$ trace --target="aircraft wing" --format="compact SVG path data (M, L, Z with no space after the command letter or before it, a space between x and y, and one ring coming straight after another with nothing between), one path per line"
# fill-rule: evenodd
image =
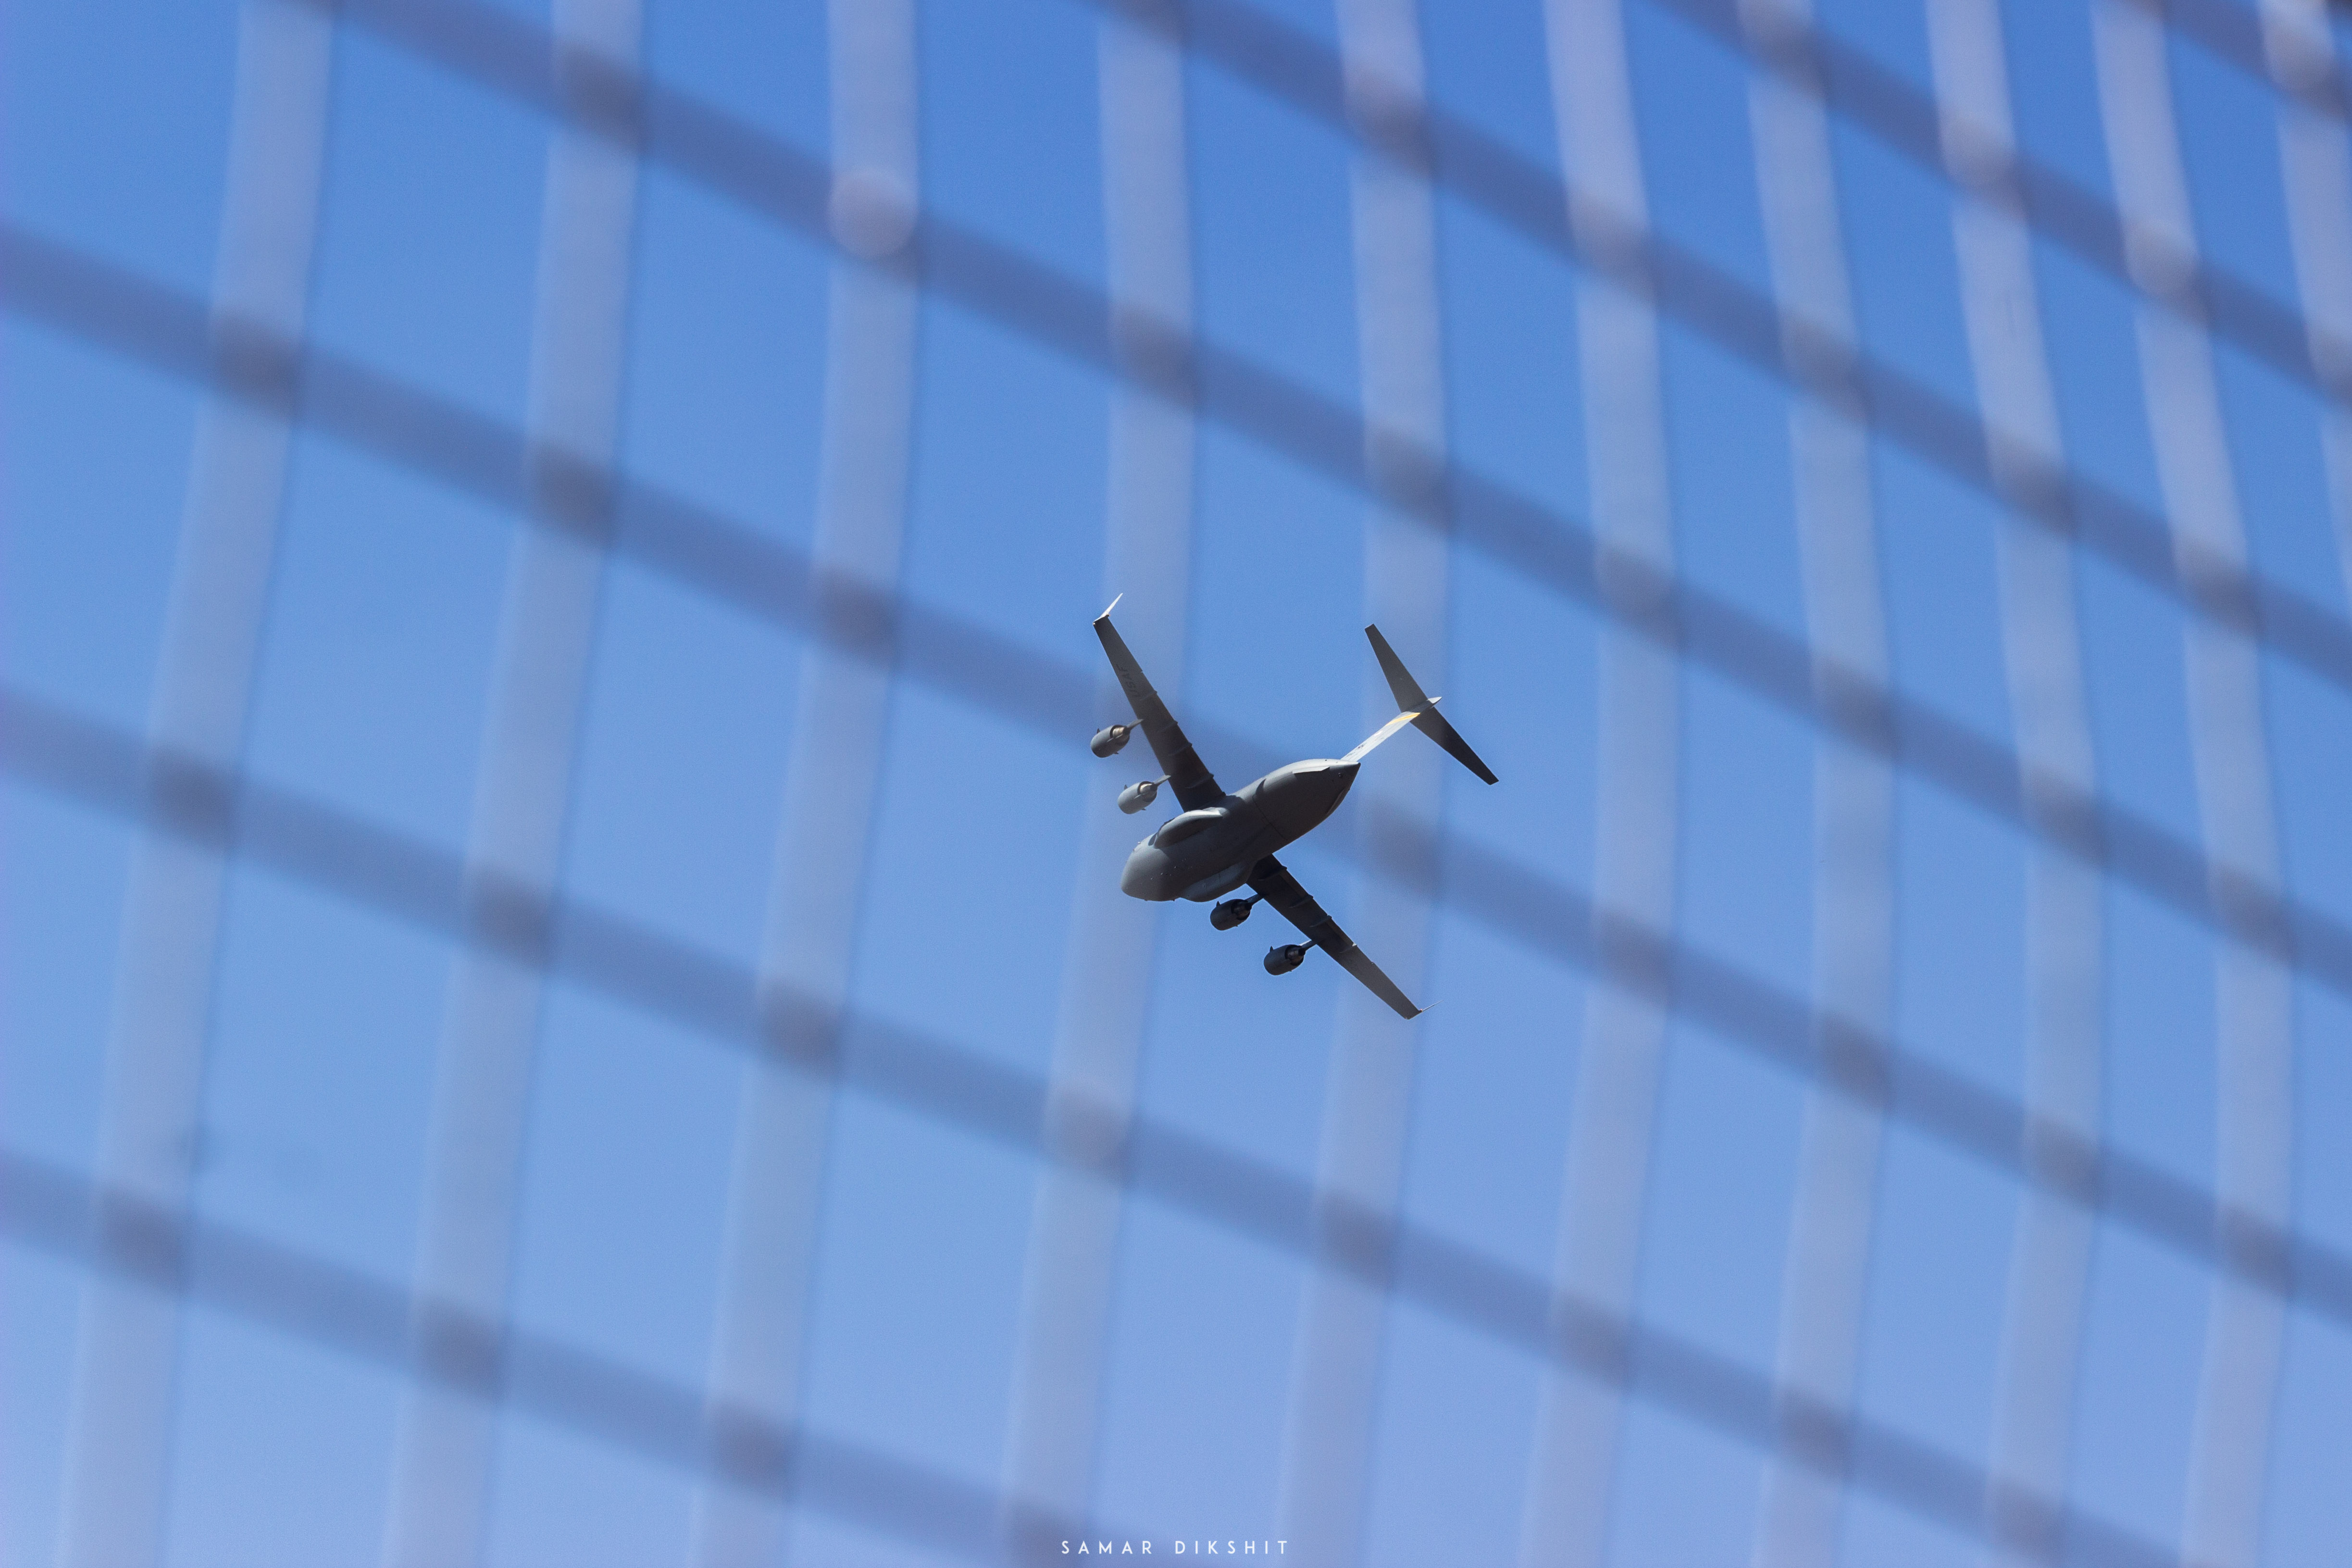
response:
M1181 807L1188 811L1213 805L1223 798L1223 791L1202 763L1112 624L1108 609L1093 623L1110 663Z
M1421 1012L1303 888L1289 871L1270 855L1257 863L1248 879L1250 887L1319 948L1326 952L1402 1017L1412 1018Z

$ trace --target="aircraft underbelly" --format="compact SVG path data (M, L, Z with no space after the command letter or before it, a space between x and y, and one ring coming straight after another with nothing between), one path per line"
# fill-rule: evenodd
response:
M1325 760L1291 764L1254 783L1237 796L1228 796L1218 809L1225 819L1166 843L1159 834L1136 849L1122 878L1122 889L1131 896L1158 902L1179 899L1205 902L1240 887L1258 861L1292 843L1326 820L1346 796L1356 774L1356 766Z
M1204 901L1239 886L1256 861L1273 851L1275 833L1262 819L1237 820L1232 829L1202 834L1176 848L1170 881L1181 890L1175 896L1193 901Z

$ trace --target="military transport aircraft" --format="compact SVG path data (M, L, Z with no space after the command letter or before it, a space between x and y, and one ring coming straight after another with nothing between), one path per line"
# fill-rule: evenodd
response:
M1210 773L1111 623L1117 599L1093 624L1138 721L1105 727L1089 742L1095 755L1107 758L1123 749L1134 730L1141 728L1164 776L1129 785L1118 795L1119 809L1131 815L1151 805L1161 784L1171 784L1181 811L1136 847L1122 870L1121 889L1139 900L1208 901L1247 883L1253 896L1218 902L1210 913L1213 927L1228 931L1246 919L1254 903L1266 900L1309 940L1269 948L1263 963L1269 974L1297 969L1309 947L1322 949L1405 1019L1421 1012L1273 857L1328 817L1351 787L1362 759L1408 722L1420 730L1490 785L1495 774L1440 714L1374 626L1364 628L1401 711L1343 758L1293 762L1228 795Z

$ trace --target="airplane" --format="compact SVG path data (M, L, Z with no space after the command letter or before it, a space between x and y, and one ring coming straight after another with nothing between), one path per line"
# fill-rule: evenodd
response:
M1298 968L1310 947L1323 951L1407 1020L1422 1012L1353 942L1273 855L1325 821L1349 791L1364 757L1410 722L1491 786L1497 779L1427 698L1374 624L1364 628L1401 711L1343 757L1299 761L1271 772L1232 794L1225 793L1202 761L1110 621L1118 598L1092 623L1138 721L1105 727L1089 742L1094 755L1106 759L1122 750L1140 728L1163 774L1122 789L1117 804L1130 816L1150 806L1162 784L1171 785L1181 810L1133 849L1121 873L1121 891L1140 900L1207 901L1248 884L1252 896L1216 902L1210 915L1213 928L1228 931L1243 922L1257 901L1267 901L1308 940L1270 947L1263 962L1267 973L1280 975Z

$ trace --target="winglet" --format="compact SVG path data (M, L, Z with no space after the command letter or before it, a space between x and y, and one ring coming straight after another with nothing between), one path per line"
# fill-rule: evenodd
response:
M1111 604L1095 619L1097 626L1108 620L1111 613L1123 599L1123 592L1116 595Z
M1498 782L1491 771L1434 707L1434 700L1426 696L1374 624L1364 628L1400 709L1411 714L1411 722L1489 785Z

